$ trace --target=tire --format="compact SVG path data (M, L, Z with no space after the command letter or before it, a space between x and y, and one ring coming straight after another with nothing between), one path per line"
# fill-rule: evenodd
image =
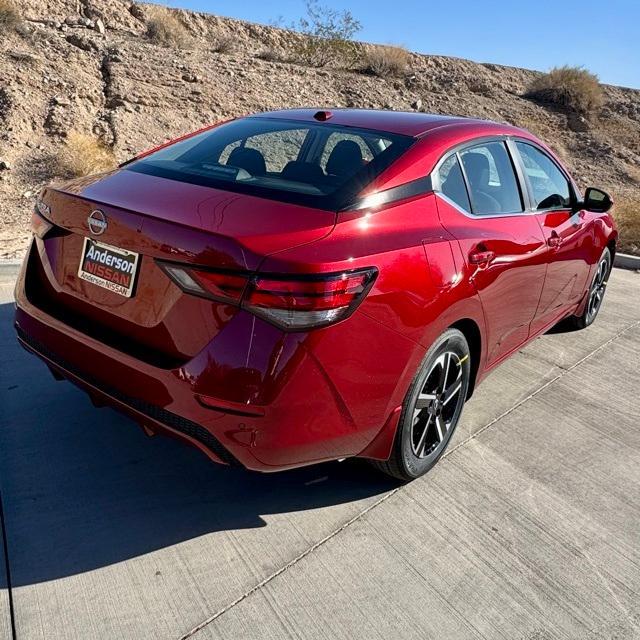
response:
M609 249L606 247L599 261L587 293L587 298L583 312L580 316L571 316L569 320L572 326L576 329L583 329L591 325L595 320L600 310L606 289L607 282L612 268L612 258Z
M469 346L463 334L458 329L448 329L435 342L427 352L416 375L411 384L405 398L390 458L386 461L370 461L375 467L386 474L404 481L410 481L424 474L433 467L445 451L459 420L467 395L471 372Z

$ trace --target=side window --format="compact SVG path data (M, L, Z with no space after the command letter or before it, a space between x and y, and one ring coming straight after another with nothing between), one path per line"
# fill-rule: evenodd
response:
M537 209L564 208L571 205L571 199L569 183L562 172L548 156L532 145L521 142L515 142L520 153L526 174L533 192L534 205Z
M440 185L440 189L443 194L467 212L471 212L471 207L459 162L456 154L454 153L443 162L438 170L438 174Z
M500 213L518 213L523 211L523 205L514 169L509 155L503 142L490 142L464 149L460 154L462 163L469 187L473 214L484 215Z
M308 132L308 129L285 129L287 130L274 131L249 137L245 141L244 148L256 150L264 158L263 174L266 167L266 172L281 172L288 163L297 159L303 143ZM235 141L224 148L219 157L219 162L227 164L235 148L241 147L241 141Z

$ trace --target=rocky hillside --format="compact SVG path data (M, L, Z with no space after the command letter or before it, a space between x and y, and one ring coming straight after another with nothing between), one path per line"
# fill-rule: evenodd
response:
M289 59L298 36L285 30L184 11L174 12L189 36L180 48L155 45L145 35L152 6L124 0L14 0L23 21L15 30L0 31L0 257L17 257L24 249L34 193L59 172L56 159L70 131L96 135L122 160L157 143L217 120L254 111L297 106L348 106L423 111L482 117L527 127L551 144L567 162L582 185L601 184L619 198L640 202L640 91L605 86L605 105L596 121L591 123L523 97L536 72L445 57L411 55L410 72L399 77L376 77L351 70L328 67L319 69L280 60Z

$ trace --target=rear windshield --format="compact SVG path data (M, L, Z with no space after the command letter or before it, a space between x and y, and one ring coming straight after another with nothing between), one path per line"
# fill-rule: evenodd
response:
M124 169L155 176L329 210L337 210L350 205L361 190L405 151L415 141L411 137L324 123L313 123L256 117L249 117L222 125L171 145L127 165Z

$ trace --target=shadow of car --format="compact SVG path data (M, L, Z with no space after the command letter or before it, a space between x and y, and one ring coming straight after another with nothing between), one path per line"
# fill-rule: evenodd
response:
M55 382L44 364L20 350L11 328L13 305L0 305L0 406L0 477L14 587L51 580L96 569L214 532L266 526L265 516L314 509L355 501L383 493L397 484L360 462L329 463L276 474L265 474L211 464L205 456L185 444L160 436L149 439L132 421L110 409L96 411L88 397L71 384Z

